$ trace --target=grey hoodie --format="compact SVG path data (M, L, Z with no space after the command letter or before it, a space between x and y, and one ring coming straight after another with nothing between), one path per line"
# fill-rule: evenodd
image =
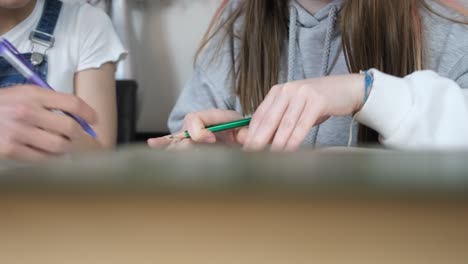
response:
M313 16L293 0L290 6L290 35L286 46L288 50L283 60L278 83L322 76L348 73L342 48L340 34L336 29L336 18L341 6L342 0L334 0ZM219 35L212 42L198 61L193 76L187 83L170 116L168 123L171 132L176 132L182 128L184 118L187 113L216 108L237 111L242 114L239 98L235 94L230 70L233 66L232 58L238 49L239 44L236 40L224 42L217 60L211 60L220 39ZM422 11L428 48L428 67L440 75L455 80L464 72L468 72L468 66L459 69L455 67L462 57L468 54L468 31L466 26L452 23L428 12ZM312 129L304 143L319 146L342 146L348 143L350 129L352 122L352 116L332 117L319 126ZM453 15L449 9L431 0L431 7L436 11L444 15ZM352 144L356 145L357 125L353 124ZM231 1L227 14L237 5L239 1ZM237 23L237 28L242 23L241 19Z

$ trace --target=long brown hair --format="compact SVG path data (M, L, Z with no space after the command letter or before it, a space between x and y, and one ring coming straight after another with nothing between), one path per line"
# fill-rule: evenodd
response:
M422 24L420 13L422 7L433 12L425 0L345 0L342 7L339 26L342 38L344 52L348 68L350 73L357 73L361 70L374 68L391 75L402 77L416 71L424 69L424 42ZM248 114L253 113L266 96L272 86L276 85L279 79L280 61L284 49L283 45L288 36L289 10L289 0L242 0L228 18L222 18L223 9L228 5L229 0L224 0L207 33L198 52L197 57L216 34L221 31L225 31L225 37L232 39L236 38L240 39L240 51L233 60L236 64L232 69L235 90L240 98L244 113ZM373 142L377 140L377 133L361 126L359 138L361 142ZM234 25L241 16L243 17L243 25L239 32L234 32Z

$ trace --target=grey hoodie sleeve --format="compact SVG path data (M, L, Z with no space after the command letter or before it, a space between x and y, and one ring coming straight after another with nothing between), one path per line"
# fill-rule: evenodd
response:
M185 116L189 113L210 109L220 109L233 110L232 97L229 87L221 83L224 76L216 75L215 71L211 70L212 74L208 75L201 66L196 66L195 70L191 78L187 83L170 115L168 122L168 126L172 134L182 129ZM209 76L214 76L214 80L207 77ZM224 65L218 65L221 67Z
M187 82L178 100L169 117L168 124L171 133L174 133L182 129L185 116L189 113L211 109L235 110L240 112L241 107L233 86L233 75L232 71L235 63L233 58L238 50L239 44L237 37L233 39L224 37L225 31L220 31L209 43L197 60L192 77ZM232 0L229 4L222 16L226 19L229 15L240 2L240 0ZM235 23L235 31L240 28L241 19Z

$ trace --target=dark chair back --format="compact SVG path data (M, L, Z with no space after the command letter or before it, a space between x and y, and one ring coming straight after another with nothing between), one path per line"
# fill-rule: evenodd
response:
M136 115L137 93L138 85L136 81L130 80L120 80L116 82L117 108L118 106L118 124L117 143L121 145L130 143L134 141L136 136L136 131L137 113Z

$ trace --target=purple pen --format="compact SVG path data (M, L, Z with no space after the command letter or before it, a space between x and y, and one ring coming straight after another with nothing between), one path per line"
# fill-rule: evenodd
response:
M42 87L47 89L54 90L48 83L37 75L32 69L32 65L28 61L24 59L13 45L7 40L3 38L0 38L0 56L4 57L18 72L32 84ZM94 138L97 138L97 135L91 127L81 118L67 112L62 112L66 115L70 117L80 124L84 131Z

